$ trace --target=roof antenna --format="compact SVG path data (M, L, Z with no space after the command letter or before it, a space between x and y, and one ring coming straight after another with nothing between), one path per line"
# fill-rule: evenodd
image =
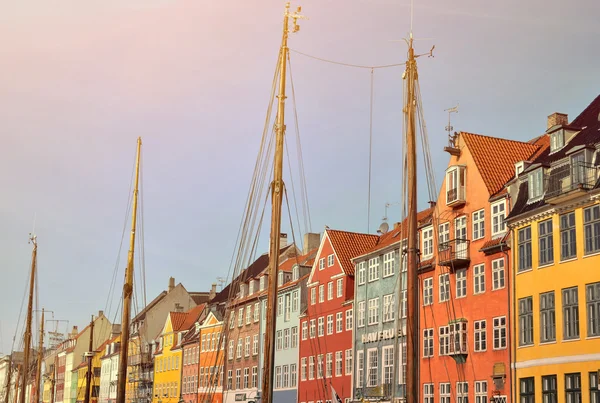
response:
M444 110L449 113L448 114L448 124L445 128L445 129L448 133L448 143L451 148L455 147L455 137L452 133L454 129L452 125L451 124L451 113L458 113L459 106L459 102L455 107L452 107Z

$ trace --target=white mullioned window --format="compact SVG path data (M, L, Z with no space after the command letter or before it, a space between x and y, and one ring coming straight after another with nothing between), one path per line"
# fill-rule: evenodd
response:
M333 266L334 262L334 254L329 254L331 255L328 255L327 261L327 265L328 267Z
M332 300L333 298L333 282L331 281L329 282L328 283L328 287L327 298L328 300Z
M368 281L370 282L375 281L379 279L379 259L380 258L377 257L369 259L368 266Z
M331 378L333 373L333 354L331 353L327 353L326 356L326 376L327 378Z
M504 349L507 347L506 322L506 316L499 317L493 318L493 350Z
M320 260L319 258L319 270L323 270L325 267L325 258L321 258Z
M504 262L504 258L500 258L492 261L492 277L493 285L492 290L504 289L505 285L505 277Z
M343 352L338 350L335 354L335 377L342 376L343 370Z
M423 385L424 389L423 390L423 403L434 403L434 384L432 383L428 383Z
M347 349L345 352L345 375L351 375L352 373L353 365L353 353L352 349Z
M394 274L395 260L395 253L396 252L392 251L387 253L383 256L383 278L388 277Z
M310 330L309 334L311 339L316 337L316 321L315 319L311 319L310 322Z
M475 381L475 403L487 403L488 399L487 381Z
M371 325L379 323L379 297L376 298L370 299L369 298L368 305L368 324Z
M302 323L302 340L307 340L308 332L308 321L307 323L306 321Z
M314 356L310 356L309 359L309 380L313 380L314 378L314 371L315 367Z
M349 331L353 330L353 309L351 308L346 311L346 330Z
M426 306L433 304L433 279L434 278L430 277L429 278L425 278L423 281L423 305Z
M422 235L422 260L430 259L433 255L433 226L428 226L421 231Z
M301 381L306 381L307 377L307 361L306 357L303 357L301 360Z
M456 391L457 403L468 403L468 382L457 382L456 385Z
M339 298L343 296L343 279L341 278L336 280L338 281L336 282L337 286L337 292L336 297Z
M388 295L384 295L383 298L383 322L388 322L394 320L395 315L395 311L394 294L390 294Z
M480 264L473 267L473 291L474 295L484 293L486 288L485 283L485 268L484 264Z
M357 351L356 356L356 363L357 367L356 372L356 377L355 381L358 388L362 388L364 384L364 352L362 351Z
M358 304L357 321L357 327L364 327L365 325L365 312L366 302L361 300Z
M439 275L439 302L445 302L449 300L450 288L449 275L450 274L447 273Z
M358 278L358 285L362 285L366 283L366 262L363 261L358 264L357 276Z
M440 326L438 332L439 330L439 355L441 356L448 355L450 351L450 341L449 326L445 325L447 326Z
M378 348L372 348L367 350L367 387L373 387L377 386L378 380Z
M504 234L506 230L506 225L505 221L506 213L506 205L505 200L501 200L491 204L492 228L492 237Z
M320 337L324 336L324 317L319 317L318 320L318 336Z
M451 392L450 383L440 383L439 385L440 403L450 403L450 396Z
M473 213L472 216L473 236L473 240L481 239L485 237L485 210L481 209Z
M343 312L340 312L336 313L336 333L339 333L343 331Z
M382 362L383 366L382 371L382 380L383 384L387 385L391 385L393 380L394 356L394 346L383 346L382 349Z
M252 354L254 355L258 355L258 351L259 345L258 335L254 335L253 337L253 341Z
M448 247L447 243L449 242L450 238L450 222L446 222L438 225L438 248L439 250L443 250L447 248Z
M315 305L316 303L316 287L312 287L310 291L311 291L311 305Z
M426 358L431 357L433 356L434 348L434 331L433 327L428 329L424 329L423 332L423 357Z
M333 334L333 315L328 315L327 318L327 335L329 335Z
M480 320L474 322L474 352L482 352L487 350L487 337L486 320Z
M459 298L466 297L467 291L467 276L466 269L461 269L456 271L456 298Z
M325 298L324 291L324 285L319 285L319 303L323 303L324 301L324 296Z

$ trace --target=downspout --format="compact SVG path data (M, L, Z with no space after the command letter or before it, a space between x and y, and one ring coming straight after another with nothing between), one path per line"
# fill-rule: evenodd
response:
M512 341L515 337L516 325L512 327L512 309L516 309L514 295L516 295L516 281L513 280L513 276L517 276L515 272L513 275L512 267L514 266L512 261L508 255L508 251L505 251L501 243L501 251L506 257L508 268L509 276L507 276L510 282L508 289L509 293L508 303L507 301L508 309L508 323L511 328L511 331L507 333L510 335L509 344L509 364L510 380L509 391L512 401L513 402L517 402L516 397L516 388L513 386L516 378L516 368L513 368L513 361L516 354L516 347ZM508 231L512 238L512 228ZM514 258L514 252L513 254L513 260ZM512 292L510 291L512 286Z

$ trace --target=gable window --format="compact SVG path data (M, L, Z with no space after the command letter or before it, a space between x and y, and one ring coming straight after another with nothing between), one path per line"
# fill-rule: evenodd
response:
M368 265L368 281L371 282L379 279L379 258L377 257L369 260Z
M434 347L433 328L428 328L430 329L424 329L423 332L423 357L425 358L434 356L433 355Z
M422 231L422 259L426 260L433 256L433 226L426 227Z
M254 293L255 287L255 280L250 280L249 285L249 289L248 294L251 295Z
M560 129L550 134L550 153L554 152L558 150L564 146L564 129Z
M284 284L284 272L279 272L278 275L278 286L280 286Z
M358 264L358 271L357 269L358 277L358 285L362 285L366 283L366 262L363 261Z
M267 277L264 276L260 277L259 284L260 291L263 291L265 288L266 278Z
M450 274L447 273L439 275L439 302L445 302L449 300L450 285L449 280L449 275Z
M465 166L455 166L450 168L449 168L446 174L446 204L450 205L460 201L464 201L465 197Z
M491 205L492 217L492 236L495 237L504 234L506 230L506 222L505 224L506 211L505 200L501 200L496 202Z
M325 258L321 258L320 260L319 258L319 270L323 270L325 267Z
M485 209L480 209L482 210L477 211L472 214L473 234L473 240L482 239L485 235Z
M519 299L518 304L519 326L519 345L522 346L533 345L533 305L532 296Z
M383 257L383 276L384 278L390 276L394 274L395 254L394 250L393 252L386 253Z
M600 281L595 283L589 284L586 285L586 295L587 315L588 319L587 328L587 336L590 337L600 336Z
M596 205L591 207L584 209L584 234L585 254L590 254L600 252L600 205Z
M506 316L493 318L493 350L504 349L507 347L506 322Z
M485 291L485 268L484 264L481 264L474 266L474 271L473 269L474 275L473 277L474 281L474 288L473 293L476 294L484 293Z
M493 287L493 290L496 290L504 288L505 284L504 258L499 258L501 259L493 260L492 263Z
M334 262L334 254L330 254L329 256L328 254L327 261L327 266L329 267L333 266Z
M564 214L560 216L560 231L561 253L561 260L564 260L576 257L576 240L575 221L575 217L574 212L569 212L571 213Z
M532 256L531 233L531 226L528 226L518 230L518 271L521 272L532 268Z
M528 174L528 197L529 201L533 201L542 197L544 191L543 180L543 168L539 168Z
M423 280L423 305L426 306L431 305L433 302L433 279L434 278L430 277Z
M554 291L553 291L540 294L540 340L542 343L547 342L551 342L556 340L556 330L555 307L555 298Z
M480 320L474 322L474 350L478 352L487 351L487 337L486 324L486 320Z
M552 219L548 219L539 223L538 228L539 252L539 265L545 265L553 263L553 236Z

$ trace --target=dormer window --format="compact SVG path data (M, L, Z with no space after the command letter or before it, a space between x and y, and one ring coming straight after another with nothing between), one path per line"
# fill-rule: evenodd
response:
M446 204L449 206L456 206L465 203L465 166L453 166L447 169L446 176Z
M260 291L263 291L265 288L266 276L262 276L261 278L260 276L259 285Z
M241 284L240 287L240 298L244 298L246 295L246 289L247 285L245 284Z
M278 286L279 286L283 285L284 281L284 272L279 272L278 275Z
M550 134L550 152L552 153L560 149L564 146L565 141L564 134L564 129L559 129Z
M299 276L299 268L297 265L293 267L292 272L292 281L294 281L298 280Z
M529 201L537 200L537 199L541 198L544 192L543 179L543 168L539 168L528 174L528 195Z
M255 287L255 280L250 280L249 284L249 288L248 295L252 295L254 293Z

